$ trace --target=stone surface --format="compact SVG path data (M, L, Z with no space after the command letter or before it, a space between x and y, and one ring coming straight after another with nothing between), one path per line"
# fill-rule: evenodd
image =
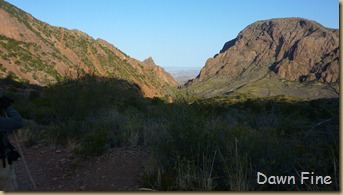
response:
M338 29L332 29L326 28L316 22L301 18L284 18L282 19L275 19L260 21L253 23L240 32L236 38L226 43L218 55L217 53L213 58L209 58L197 78L185 85L191 85L195 83L204 82L215 77L221 76L233 80L239 77L243 78L250 77L255 79L264 77L270 70L280 78L290 81L296 81L301 82L317 80L321 82L335 82L339 81L339 34Z

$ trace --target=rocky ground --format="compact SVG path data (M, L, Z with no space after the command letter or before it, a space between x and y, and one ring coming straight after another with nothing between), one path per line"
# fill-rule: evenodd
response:
M136 191L141 190L140 179L144 173L144 167L149 155L145 147L121 148L114 148L104 155L99 157L89 158L88 159L74 155L65 148L61 148L53 146L47 146L38 144L30 147L22 147L27 163L33 179L36 185L37 189L34 188L24 167L23 158L15 162L15 166L19 188L19 191L55 191L59 192L68 191Z

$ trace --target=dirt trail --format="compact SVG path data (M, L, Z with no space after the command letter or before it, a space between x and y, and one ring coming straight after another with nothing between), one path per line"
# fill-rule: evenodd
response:
M36 145L31 147L22 147L23 151L34 181L37 187L37 191L137 191L141 186L139 181L144 172L144 167L149 155L145 147L121 148L115 148L111 149L103 156L93 158L85 159L72 154L64 148L59 148L51 146ZM23 160L21 159L15 162L15 168L19 187L19 191L35 191L25 170Z

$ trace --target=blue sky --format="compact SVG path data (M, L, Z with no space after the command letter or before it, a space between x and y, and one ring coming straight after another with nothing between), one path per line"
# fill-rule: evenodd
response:
M70 29L77 29L86 33L94 38L101 38L111 43L130 56L139 60L143 60L151 55L157 64L164 67L168 66L203 67L207 59L220 51L225 42L235 38L240 31L250 24L258 20L264 20L273 18L294 17L301 17L316 21L324 26L332 28L339 28L339 0L333 0L206 0L5 0L8 2L31 14L36 18L55 26L61 26Z

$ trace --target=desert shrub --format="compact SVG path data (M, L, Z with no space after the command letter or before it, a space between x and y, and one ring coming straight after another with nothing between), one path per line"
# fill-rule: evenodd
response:
M126 109L131 107L143 112L145 112L147 110L145 100L140 97L130 96L132 97L129 97L125 99L124 99L123 103L124 109L122 110L126 110Z
M100 125L96 125L98 126L95 126L89 131L87 133L82 139L81 144L81 146L76 152L85 156L89 156L100 155L106 152L109 147L110 132L104 127Z
M191 103L181 102L171 105L162 106L154 110L153 117L165 119L164 127L155 132L154 138L150 143L155 161L155 172L151 170L147 175L145 183L150 187L161 190L273 190L338 190L337 181L339 177L335 177L336 186L317 185L312 187L305 185L257 185L256 176L257 171L275 175L294 175L301 171L309 169L324 175L337 175L338 143L338 111L337 100L314 101L285 97L254 98L249 96L239 95L230 99L220 98ZM330 154L330 158L324 157Z
M281 96L262 98L247 94L241 94L205 99L185 95L171 103L156 98L150 100L142 97L137 88L129 83L115 79L107 79L90 76L86 76L75 80L68 79L44 89L38 94L33 93L26 96L20 93L21 89L12 89L5 92L15 98L16 106L26 119L34 120L37 124L26 129L23 135L29 145L39 141L70 146L76 153L87 156L104 154L110 147L134 146L141 145L147 146L152 155L142 183L147 187L160 190L193 190L197 191L226 190L242 191L259 190L339 190L339 184L339 140L338 99L328 99L312 100ZM274 175L295 175L302 171L313 171L320 175L331 175L333 181L333 185L256 185L256 171ZM7 85L26 88L12 80L5 80Z

